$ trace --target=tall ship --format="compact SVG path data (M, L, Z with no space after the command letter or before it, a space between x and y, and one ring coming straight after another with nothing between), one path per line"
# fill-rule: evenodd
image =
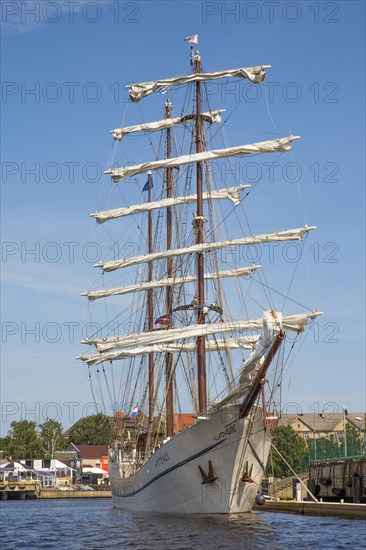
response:
M264 81L269 65L205 72L198 48L198 36L186 38L190 46L190 65L187 75L127 85L129 98L125 105L143 122L113 129L114 153L122 146L123 161L112 161L105 173L111 177L109 196L118 202L110 209L99 210L91 215L108 232L111 226L120 236L119 247L111 246L110 257L97 262L98 279L93 288L84 293L92 310L99 303L108 316L102 328L83 340L90 350L79 357L86 364L96 400L108 397L113 404L118 436L109 448L109 471L114 505L119 508L140 511L191 514L241 513L251 511L265 473L271 442L269 423L276 406L276 395L280 391L285 365L308 324L321 313L306 307L281 311L275 308L269 278L271 269L256 262L246 262L241 251L274 243L301 241L316 227L305 225L293 228L279 227L273 231L251 232L246 213L251 186L245 180L235 185L217 169L233 161L245 163L249 155L261 156L286 153L300 137L293 135L231 146L217 144L229 115L209 100L217 100L220 94L209 94L213 83L246 81L259 87ZM162 114L154 121L144 120L139 103L154 98ZM263 290L263 300L250 291L254 283ZM135 156L147 155L136 163L128 152L130 146Z

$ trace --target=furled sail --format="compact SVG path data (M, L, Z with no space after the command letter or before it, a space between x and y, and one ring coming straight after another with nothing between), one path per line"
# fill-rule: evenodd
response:
M81 355L77 357L90 365L96 365L106 361L119 360L132 357L144 355L151 353L179 353L196 352L197 346L195 342L184 343L159 344L131 349L126 349L115 351L106 352L101 354L87 355ZM239 349L248 349L253 350L260 337L260 335L234 338L229 338L217 340L207 340L206 345L206 351L211 352Z
M185 283L196 282L196 275L183 277L168 278L155 281L145 282L137 284L96 291L89 291L81 294L87 297L91 300L107 297L126 294L137 291L141 291L150 289L176 285ZM261 267L259 264L245 267L210 273L206 273L204 277L205 280L218 279L230 277L251 276L253 272Z
M114 129L111 132L115 140L120 140L127 134L139 132L153 132L167 129L179 124L183 124L193 117L185 116L181 116L183 117L169 118L154 122L147 123ZM201 113L200 117L211 123L221 123L221 113L225 112L225 109Z
M184 196L168 198L157 201L153 201L125 207L93 213L89 216L96 218L98 223L103 223L109 220L114 219L133 214L149 211L156 209L196 202L197 198L196 194ZM236 205L240 203L240 191L251 186L243 184L239 186L223 189L209 191L202 194L202 200L222 200L226 199L231 201Z
M159 88L163 86L173 86L189 84L193 82L217 80L218 79L230 77L234 77L247 79L254 83L262 83L265 78L265 69L272 67L268 65L266 65L228 70L206 73L199 73L148 82L131 84L125 87L130 89L129 90L130 97L133 102L137 102L143 98L153 93Z
M317 228L314 226L304 226L302 227L293 229L253 236L239 238L220 242L208 242L184 248L156 252L149 254L127 258L106 262L101 262L95 266L100 267L107 272L130 266L164 258L195 253L203 253L228 247L235 246L245 246L271 242L276 242L297 240L301 240L306 233Z
M130 206L126 206L122 208L115 208L112 210L105 210L89 215L96 219L98 223L103 223L110 220L133 214L138 214L142 212L148 212L151 210L155 210L158 208L166 208L170 206L177 206L181 204L188 204L197 201L197 195L187 195L184 197L173 197L169 199L163 199L159 201L154 201L137 204ZM242 184L235 187L229 187L226 189L220 189L213 191L202 193L202 200L221 200L228 199L236 205L240 204L240 191L251 186Z
M196 163L200 161L215 160L219 159L252 154L256 154L280 152L288 152L292 147L292 141L300 139L300 136L287 136L289 137L237 146L223 149L207 151L185 155L178 157L160 160L130 166L106 169L105 174L110 174L113 180L117 182L131 176L162 168L177 167L187 164Z
M219 323L199 324L170 329L136 333L123 336L116 336L98 339L88 339L81 342L85 344L92 344L96 346L97 350L101 352L131 347L144 344L155 344L172 342L183 339L216 334L222 334L230 332L239 332L252 330L259 331L263 328L263 318L253 320L247 320ZM308 320L323 314L320 312L313 311L309 313L294 314L283 316L282 325L284 329L301 333Z

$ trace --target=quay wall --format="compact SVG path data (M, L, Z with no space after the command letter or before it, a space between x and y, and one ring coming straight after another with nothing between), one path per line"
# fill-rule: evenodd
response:
M263 506L254 505L253 510L264 512L268 512L291 513L305 515L332 516L337 516L352 519L366 519L366 504L323 502L316 502L304 501L300 502L290 501L266 501Z
M82 498L111 498L111 490L92 490L94 491L84 490L63 491L57 490L42 490L37 498L42 499L49 499Z

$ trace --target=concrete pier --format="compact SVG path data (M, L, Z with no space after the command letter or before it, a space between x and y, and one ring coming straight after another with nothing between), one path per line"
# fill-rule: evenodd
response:
M253 510L265 512L272 512L291 513L304 515L337 516L352 519L366 519L366 504L341 503L325 502L317 502L305 501L297 502L292 500L290 501L283 501L266 501L263 506L254 505Z
M40 492L40 486L38 481L24 481L20 482L0 482L0 500L20 500L31 499L37 498Z
M75 490L71 491L49 490L42 490L37 498L42 499L62 499L69 498L67 499L78 498L111 498L111 490Z
M77 498L111 498L111 491L110 487L106 490L100 489L89 490L77 489L73 490L47 489L41 488L39 482L35 481L36 482L16 482L12 483L8 482L0 482L0 500L4 501L9 500L43 499L54 499Z

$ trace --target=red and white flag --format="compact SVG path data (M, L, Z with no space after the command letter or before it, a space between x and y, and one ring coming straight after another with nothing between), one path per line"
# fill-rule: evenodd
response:
M194 35L193 35L185 38L184 40L189 43L199 44L198 43L198 34Z
M165 325L169 325L171 320L171 315L169 314L167 314L160 317L155 320L155 324Z

